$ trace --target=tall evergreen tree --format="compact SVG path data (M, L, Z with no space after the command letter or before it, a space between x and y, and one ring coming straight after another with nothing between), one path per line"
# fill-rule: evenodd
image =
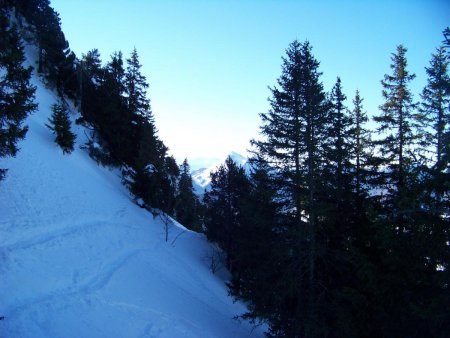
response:
M448 72L449 62L449 53L448 55L442 45L432 56L430 63L430 67L426 68L426 72L428 76L428 82L422 93L421 111L425 114L433 131L428 135L430 139L435 157L435 162L439 167L443 158L443 154L448 153L448 142L445 138L449 131L450 121L450 78Z
M377 141L381 148L382 161L385 166L381 168L381 177L387 180L376 187L378 191L387 192L386 197L381 200L383 208L375 218L377 233L374 239L382 257L376 263L377 288L373 290L373 303L378 318L375 324L384 336L406 335L415 337L428 334L439 336L443 328L443 322L449 317L444 314L445 303L450 299L445 295L443 279L449 274L438 270L439 265L448 258L448 232L445 218L430 209L429 198L426 181L427 171L420 156L421 148L424 143L424 127L426 120L423 115L416 113L408 83L415 77L406 70L407 63L405 55L406 49L400 45L392 58L393 76L386 75L383 82L383 95L387 101L381 106L383 113L374 119L380 123L379 131L383 132L381 139ZM379 302L380 297L389 301Z
M39 49L38 60L38 72L44 74L49 82L56 87L60 95L67 94L71 99L76 99L78 88L78 81L76 71L75 62L76 58L74 53L70 49L68 43L61 28L61 21L59 15L50 5L49 0L30 0L22 1L12 0L18 16L18 22L21 23L22 19L21 14L35 29L35 37Z
M196 231L201 231L201 226L199 216L199 201L194 192L192 181L192 177L190 173L190 167L186 158L180 166L180 176L178 181L175 208L175 215L178 221L189 229Z
M343 91L340 78L338 77L336 83L333 87L330 96L330 105L327 120L327 141L325 144L326 151L325 156L326 160L324 174L321 179L325 183L329 202L330 211L335 219L333 231L344 231L343 227L348 227L350 224L345 219L351 215L348 211L348 194L352 191L350 174L351 172L351 139L350 130L352 122L345 104L346 97Z
M336 180L336 187L338 190L342 190L343 178L345 172L348 172L350 147L348 138L351 120L347 112L347 107L345 106L346 96L343 92L341 80L338 76L336 83L332 89L330 97L330 106L328 118L328 134L329 140L326 145L329 147L327 157L332 162L327 164L331 166L331 171Z
M392 63L390 66L392 70L392 75L385 75L381 82L383 87L382 94L385 101L380 107L382 113L374 117L374 121L378 123L377 129L382 138L377 141L385 169L381 173L385 178L386 183L385 188L389 193L392 210L398 215L400 201L405 195L405 188L407 181L407 175L411 167L413 160L412 154L416 149L419 138L417 131L421 124L416 113L416 105L413 101L413 97L408 85L415 78L415 74L411 74L407 69L406 48L399 44L396 51L391 57Z
M367 175L370 166L374 165L372 158L373 157L370 149L371 145L371 132L366 127L368 120L367 114L364 110L363 105L363 99L360 95L359 91L357 89L353 102L354 108L353 108L351 117L352 121L351 135L352 139L351 156L354 163L354 174L356 194L360 195L365 190L367 190Z
M284 273L285 266L279 263L284 261L284 226L279 216L281 206L277 201L277 192L273 181L270 177L272 170L262 159L253 159L250 177L251 190L249 195L244 195L241 211L241 227L235 237L236 247L236 262L230 290L234 296L245 301L249 307L249 311L242 316L255 322L266 320L276 323L279 314L274 306L278 301L278 291L285 286L281 277Z
M211 189L204 194L204 203L207 211L205 219L206 233L209 240L217 242L227 255L227 268L233 273L236 259L236 240L238 236L239 229L242 225L242 211L243 203L249 194L250 188L248 179L243 168L239 166L233 161L231 157L228 157L224 164L219 167L216 172L211 172Z
M150 101L147 97L147 90L149 86L144 75L143 76L140 70L142 66L140 63L136 47L132 52L130 57L127 61L127 68L125 76L126 80L126 91L128 108L131 113L145 117L149 122L153 123L154 119L150 107Z
M29 82L31 76L32 68L24 68L22 65L25 59L23 48L21 44L20 39L15 27L10 27L6 14L0 9L0 157L11 156L15 156L19 150L17 142L25 137L27 131L27 127L23 126L23 122L26 117L38 107L34 102L34 98L35 88ZM0 180L6 170L2 169L0 172Z
M99 111L101 111L104 98L101 95L100 90L104 77L104 70L102 67L102 63L99 51L97 49L93 49L82 56L79 67L81 86L81 93L80 97L81 101L81 111L84 120L98 129L100 121L99 120L100 116Z
M136 133L133 130L132 118L127 109L125 95L125 70L123 64L122 52L117 52L112 55L110 60L106 65L104 73L104 77L99 88L99 99L101 103L98 110L95 114L95 119L97 126L98 132L106 147L110 152L116 164L120 165L123 164L131 165L136 155L133 144L134 139L130 136Z
M319 253L318 243L320 203L318 198L320 173L323 169L325 149L328 106L322 84L319 79L321 74L318 69L319 63L312 54L312 48L308 42L301 44L295 40L286 51L287 57L283 59L282 74L278 80L279 88L272 88L271 109L267 114L261 114L262 121L261 134L265 139L253 142L256 153L268 163L274 170L272 177L278 185L279 199L284 199L285 223L289 234L285 240L289 243L286 262L290 277L285 280L285 292L280 298L280 302L274 306L276 312L283 315L279 317L279 322L273 324L281 327L286 336L302 335L309 337L316 335L319 303L318 301L319 289L317 266L317 260Z

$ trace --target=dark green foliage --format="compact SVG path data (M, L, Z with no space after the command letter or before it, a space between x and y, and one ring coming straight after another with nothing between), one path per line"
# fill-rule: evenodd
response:
M169 214L174 213L175 203L176 179L179 174L178 166L173 158L167 156L168 149L158 137L150 104L147 94L148 84L145 77L141 73L141 66L137 52L133 50L125 68L122 53L118 51L112 55L110 61L103 68L98 50L94 49L83 56L81 65L82 79L82 91L81 104L84 123L93 129L93 138L100 146L93 150L95 154L100 153L99 158L106 158L106 163L111 163L123 167L124 181L138 200L148 208L157 208Z
M205 218L206 234L209 240L218 243L221 248L225 250L227 257L226 264L228 269L233 272L235 268L236 252L236 240L239 236L239 231L243 224L243 218L242 209L250 191L250 184L243 168L239 166L229 156L224 164L219 167L216 172L211 173L211 190L205 193L203 201L207 210Z
M353 176L356 193L359 195L367 193L369 183L371 179L371 170L375 165L373 154L371 150L372 141L371 140L371 132L366 127L368 120L367 114L363 109L363 97L362 99L359 92L357 89L353 103L354 107L351 113L351 127L348 135L351 139L351 145L349 150L353 165Z
M426 68L428 79L427 85L423 90L422 95L421 110L433 131L427 135L430 142L433 148L433 152L435 156L435 162L438 167L444 168L442 161L448 151L449 146L445 139L448 135L450 122L450 78L448 74L449 61L449 57L444 48L440 46L432 56L430 63L430 67Z
M187 159L185 159L180 167L180 176L178 180L175 209L175 216L178 221L189 229L199 232L202 231L199 214L200 213L199 206L199 201L194 192L194 189L192 183L192 178L190 174L190 168Z
M384 80L381 81L383 88L382 93L385 103L379 107L383 113L373 118L378 124L377 131L382 134L382 138L377 142L382 157L387 168L384 175L385 176L386 188L389 192L392 198L397 197L405 186L407 178L406 177L408 170L411 166L413 160L411 153L415 150L420 136L417 132L420 122L415 113L416 105L413 101L412 95L407 85L415 78L415 74L410 74L406 68L407 66L406 53L407 49L400 44L391 58L392 62L390 66L392 70L392 75L385 75Z
M46 125L55 135L55 142L60 146L64 153L70 153L74 150L74 146L76 135L71 132L71 124L69 114L67 110L62 103L52 105L52 114L49 120L50 124Z
M49 82L56 85L59 95L67 94L70 98L75 99L78 91L78 80L75 65L75 54L69 50L69 45L61 29L61 20L58 13L51 7L49 0L30 0L26 1L18 0L14 1L17 13L23 16L35 29L36 40L39 50L38 72L44 74Z
M280 276L282 272L280 264L285 258L280 254L286 252L280 245L284 236L283 227L279 218L280 206L275 200L277 192L270 177L270 167L261 160L253 162L253 170L250 177L251 190L249 194L245 194L245 201L242 201L241 216L241 227L235 237L236 257L232 282L230 286L231 293L236 297L246 301L251 300L249 313L245 314L244 317L256 322L277 316L278 312L274 311L274 305L277 301L279 288L284 287L280 283Z
M38 107L34 102L34 96L35 88L29 82L32 70L31 68L23 68L22 64L25 59L24 54L23 47L15 27L9 27L9 23L6 14L0 9L0 157L11 156L15 156L19 150L17 142L25 137L27 131L27 127L23 126L23 122L26 117ZM1 170L0 176L4 175L5 171Z
M143 77L140 70L142 66L139 61L137 50L134 48L129 59L127 59L127 70L125 76L126 90L126 94L128 110L132 113L144 117L148 121L152 123L154 122L153 116L150 107L150 100L146 97L146 92L149 86L144 75Z
M210 239L217 241L232 259L231 269L233 276L230 291L236 297L249 303L249 312L243 316L255 321L267 321L270 326L269 337L398 337L445 336L444 323L449 320L448 267L449 253L448 160L443 149L440 171L435 164L426 168L425 155L427 122L436 135L438 115L436 110L428 111L428 118L416 111L408 86L413 77L406 70L406 49L400 46L393 56L393 75L384 77L383 94L387 102L381 106L383 112L376 119L383 134L375 144L365 126L368 120L362 105L362 98L356 93L353 112L347 110L340 78L326 101L319 79L318 63L312 56L309 44L292 43L288 50L278 88L272 89L271 110L262 116L262 140L254 141L253 171L249 188L239 191L239 202L226 203L226 190L231 181L226 168L220 168L213 177L214 189L205 196L207 233ZM375 158L374 144L381 150ZM448 110L444 110L444 116L448 119Z
M78 85L78 81L75 64L75 54L69 50L69 45L61 29L61 25L59 15L50 5L49 0L12 0L10 6L14 6L17 19L22 27L26 22L32 25L34 31L34 35L39 49L38 72L44 74L50 84L55 85L60 96L64 94L73 99L77 99Z
M320 216L324 208L320 197L324 191L319 179L324 169L324 157L327 152L327 132L329 108L322 85L319 79L321 74L318 70L319 63L312 54L312 48L308 42L301 44L295 40L286 51L287 57L283 59L282 74L278 81L279 88L272 88L271 109L268 114L261 114L262 120L261 134L265 137L264 141L253 142L257 155L273 168L271 177L279 195L278 200L282 201L284 232L281 255L284 259L281 267L283 279L278 282L279 294L272 308L280 317L271 317L272 329L275 335L298 336L312 336L317 334L314 323L319 316L321 287L319 279L320 275L318 263L322 250L319 245L321 226L318 221L324 218Z

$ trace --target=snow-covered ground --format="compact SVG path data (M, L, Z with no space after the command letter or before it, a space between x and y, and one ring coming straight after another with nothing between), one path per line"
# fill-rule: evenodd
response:
M165 243L163 222L132 203L116 172L97 166L79 146L83 143L83 128L73 125L78 136L76 151L65 156L53 141L53 136L45 124L51 112L50 107L57 99L54 93L45 88L35 75L32 81L37 87L36 96L40 109L28 118L29 131L25 140L20 143L21 150L16 158L0 159L0 168L9 168L6 179L0 183L0 315L5 317L0 323L0 338L102 337L263 337L262 328L254 329L248 322L234 320L233 317L245 312L245 307L228 297L224 277L210 273L208 258L211 248L204 236L174 225L170 230L169 241ZM33 59L35 51L27 46L28 59Z

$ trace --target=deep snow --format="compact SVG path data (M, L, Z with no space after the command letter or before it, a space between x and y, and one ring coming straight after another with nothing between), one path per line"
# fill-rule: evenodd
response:
M233 316L245 313L245 307L228 296L224 280L226 273L221 276L211 274L207 257L212 249L204 236L174 225L170 229L169 242L164 241L164 226L162 221L134 204L116 172L99 166L79 147L84 141L83 127L72 125L78 136L75 152L65 156L53 141L53 136L45 124L57 99L55 94L44 87L37 76L33 75L32 81L37 88L36 98L40 109L29 117L26 123L30 128L25 141L20 143L21 150L16 158L0 159L0 168L9 168L5 181L0 182L0 316L6 316L0 323L0 337L8 338L95 337L262 337L262 328L253 329L249 322L233 320ZM28 45L27 50L28 60L35 60L36 51ZM77 118L76 113L72 112L72 119Z

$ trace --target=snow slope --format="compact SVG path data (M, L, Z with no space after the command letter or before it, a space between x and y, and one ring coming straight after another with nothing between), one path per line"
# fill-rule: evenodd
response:
M83 140L83 129L73 125L79 137L76 149L71 155L66 155L54 144L52 135L45 125L56 96L42 85L35 74L32 80L37 87L36 96L40 109L28 118L29 131L16 158L0 160L0 168L9 168L6 179L0 183L0 316L6 316L0 323L0 337L7 338L96 337L259 337L263 335L261 327L253 330L250 323L231 319L245 311L245 307L229 298L223 279L209 271L207 256L211 248L204 236L174 225L170 229L169 242L164 242L163 222L132 203L116 172L98 166L79 147ZM27 46L29 60L35 57L35 49Z

